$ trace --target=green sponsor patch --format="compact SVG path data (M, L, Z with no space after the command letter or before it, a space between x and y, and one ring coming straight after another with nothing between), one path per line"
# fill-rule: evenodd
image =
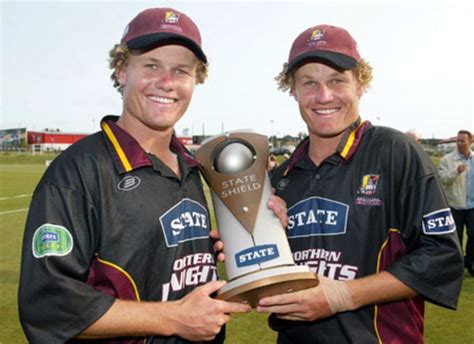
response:
M49 224L43 224L34 233L32 245L33 257L40 258L47 256L64 256L71 252L73 245L73 239L69 231L65 227Z

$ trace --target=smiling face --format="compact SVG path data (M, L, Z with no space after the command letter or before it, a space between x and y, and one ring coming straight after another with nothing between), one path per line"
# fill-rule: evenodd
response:
M294 82L291 93L298 103L301 115L307 126L310 137L317 138L337 138L342 135L342 132L352 124L359 116L359 99L362 93L362 89L357 82L352 71L345 71L341 72L321 63L307 63L298 69L294 75Z
M196 68L198 64L198 60L190 50L184 47L176 45L165 45L139 55L131 54L125 67L117 73L117 80L123 88L123 111L120 121L121 126L131 133L143 135L148 132L162 131L171 133L175 124L184 114L190 103L196 82Z

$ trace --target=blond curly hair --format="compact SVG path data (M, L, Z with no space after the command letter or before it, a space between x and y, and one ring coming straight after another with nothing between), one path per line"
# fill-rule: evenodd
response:
M123 94L123 86L119 84L118 77L118 72L125 68L127 64L130 55L130 51L125 45L121 44L117 44L109 51L109 68L113 70L113 71L110 77L113 82L113 85L117 90L120 94ZM203 84L208 76L208 64L203 62L199 60L196 71L196 84Z
M368 89L373 78L372 72L372 68L368 62L363 59L362 58L352 70L351 70L356 79L364 92ZM297 70L294 69L288 73L288 63L284 63L282 71L275 77L278 85L278 89L284 92L291 91L294 87L294 75Z

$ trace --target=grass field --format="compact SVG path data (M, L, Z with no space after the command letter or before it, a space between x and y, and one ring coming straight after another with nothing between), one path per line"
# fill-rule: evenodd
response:
M0 297L0 344L7 344L26 343L18 321L17 303L16 298L17 292L21 242L27 210L34 188L45 169L45 160L51 160L55 156L38 156L32 157L27 154L17 155L12 154L8 155L0 154L0 161ZM455 344L474 343L474 279L466 274L459 304L457 311L450 311L427 303L425 319L425 331L426 343L446 343ZM235 316L227 328L227 343L275 343L276 334L267 327L265 316L253 312L250 314Z

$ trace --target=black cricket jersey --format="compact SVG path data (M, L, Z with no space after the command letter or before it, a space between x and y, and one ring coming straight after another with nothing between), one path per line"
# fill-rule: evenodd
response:
M456 307L463 279L462 258L453 220L434 167L419 145L401 133L392 129L372 126L369 122L358 119L344 134L335 153L316 166L308 156L309 139L302 141L293 154L273 175L272 182L277 194L287 202L289 222L287 233L295 263L308 265L314 273L338 280L351 280L386 270L421 295L410 299L365 307L354 311L339 313L331 317L312 322L282 321L270 316L270 326L279 332L279 343L423 343L424 300L452 309Z
M48 168L35 190L28 215L23 244L19 298L20 319L28 340L33 343L61 343L70 341L106 313L116 299L143 301L170 301L180 299L198 286L217 279L214 251L209 237L210 219L198 169L197 163L174 135L170 147L178 156L181 177L179 178L155 156L144 151L136 140L114 123L119 117L107 116L101 122L102 131L82 139L56 158ZM175 337L153 337L110 340L98 342L130 343L184 343L188 341ZM224 329L215 341L223 342Z

